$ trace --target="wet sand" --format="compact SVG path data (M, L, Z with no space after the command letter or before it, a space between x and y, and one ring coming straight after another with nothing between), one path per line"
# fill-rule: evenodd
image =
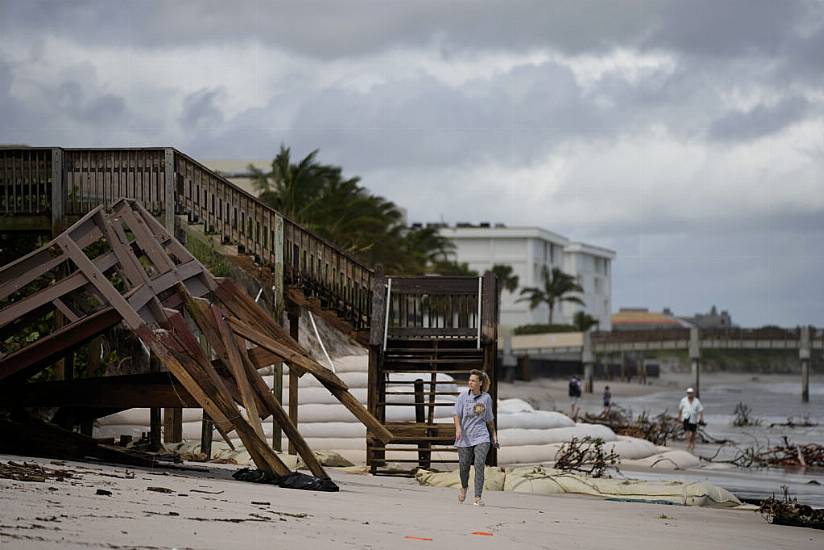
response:
M420 486L412 479L355 475L329 470L341 489L339 494L284 489L236 481L229 477L236 466L210 465L208 473L135 469L70 462L57 466L46 459L27 459L50 467L76 471L78 478L72 481L20 482L0 478L0 546L11 548L102 548L205 549L279 547L283 548L310 547L314 550L333 548L470 547L634 550L638 548L654 548L686 541L695 549L741 549L768 548L802 550L823 547L824 531L770 525L753 511L720 510L606 501L573 496L541 496L489 491L485 494L486 508L457 504L454 490ZM0 461L23 461L21 457L0 455ZM149 486L168 488L170 493L149 492ZM111 490L112 496L96 496L96 489Z

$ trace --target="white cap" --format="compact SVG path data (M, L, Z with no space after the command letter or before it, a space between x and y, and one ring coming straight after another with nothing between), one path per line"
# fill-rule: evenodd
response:
M694 389L692 387L688 387L686 390L686 393L694 393Z

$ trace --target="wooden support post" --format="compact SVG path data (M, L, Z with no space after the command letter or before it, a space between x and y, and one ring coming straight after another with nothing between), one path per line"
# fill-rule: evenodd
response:
M201 440L200 449L201 453L205 454L207 460L211 459L211 451L213 436L213 431L214 425L206 411L203 411L202 421Z
M283 397L283 362L278 362L273 365L273 378L272 395L278 403L282 403ZM272 415L272 445L275 450L281 453L282 449L282 429L275 415Z
M688 350L691 368L692 386L694 388L695 396L700 398L700 359L701 355L700 350L700 336L698 328L692 327L690 330L690 338Z
M424 381L419 378L414 381L414 395L416 423L421 424L426 423L426 417L424 401ZM431 444L427 443L419 443L418 448L419 462L419 466L425 469L429 469L431 464Z
M626 370L626 356L624 352L625 351L621 351L619 355L620 369L620 382L626 382L627 371Z
M801 370L801 386L802 402L806 403L809 402L809 390L810 368L811 349L810 326L801 327L799 346L799 355Z
M161 441L161 430L162 426L161 413L161 409L157 407L150 408L150 441L149 450L156 452L160 450L162 446ZM149 360L149 368L150 372L160 372L161 370L159 361L154 356L150 355Z
M591 334L588 330L583 333L582 359L584 380L584 390L588 393L593 393L594 389L594 356L592 351Z
M63 230L65 225L65 208L66 192L63 174L63 150L58 148L53 148L51 161L52 165L51 184L51 226L52 238L56 238Z
M164 211L163 224L166 229L171 235L175 235L175 195L176 179L174 165L174 149L170 148L166 148L164 152Z
M290 363L289 374L289 399L288 410L289 418L293 425L298 426L298 421L299 379L298 374ZM290 336L297 342L299 342L299 332L300 310L299 306L290 305L287 309ZM293 442L289 441L288 446L288 453L294 455L296 452Z
M274 233L273 248L274 265L272 275L274 282L273 296L275 300L273 313L278 324L282 323L285 306L286 290L284 282L284 263L285 259L284 242L284 221L282 215L276 214L273 219L274 223L272 229ZM283 362L278 362L273 365L273 380L272 393L278 403L283 403ZM272 420L272 432L273 448L278 451L282 451L282 430L274 414Z
M179 443L183 441L182 432L182 408L177 407L173 408L163 408L163 421L164 425L163 442L166 443Z
M646 365L646 358L644 352L637 352L637 358L638 382L641 384L646 385L647 380Z

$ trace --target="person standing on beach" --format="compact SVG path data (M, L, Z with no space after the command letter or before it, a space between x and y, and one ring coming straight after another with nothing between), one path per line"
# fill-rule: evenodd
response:
M694 389L690 386L686 391L686 395L680 402L678 411L678 420L683 422L683 427L687 437L687 450L691 452L694 448L698 423L703 424L704 410L703 406L694 393Z
M609 386L605 386L603 394L603 405L604 409L601 416L605 416L609 415L611 407L611 392Z
M578 402L582 394L582 384L580 379L577 375L573 375L569 382L568 393L571 401L570 410L570 417L574 420L576 420L580 409L578 405Z
M454 410L455 442L459 457L459 470L461 485L458 498L460 503L464 503L468 487L470 466L474 463L475 471L474 489L475 493L474 505L483 507L482 495L484 484L484 470L487 455L492 445L498 445L492 409L493 405L488 391L490 383L488 376L482 371L474 369L469 373L468 390L460 393L456 401Z

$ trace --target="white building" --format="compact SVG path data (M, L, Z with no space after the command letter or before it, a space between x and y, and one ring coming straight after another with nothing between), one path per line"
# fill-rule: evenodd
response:
M504 290L501 302L500 323L503 328L527 324L548 322L548 306L542 305L531 311L527 302L516 303L521 287L543 287L542 271L545 266L549 270L556 267L577 278L585 292L576 295L585 302L585 306L569 303L556 306L553 315L553 323L571 323L575 313L581 309L599 320L599 329L610 330L611 300L611 263L615 256L614 251L570 240L565 237L537 227L513 227L459 224L455 227L442 227L439 232L455 244L456 261L467 263L472 270L482 273L496 264L512 265L513 273L519 277L519 288L513 293Z

